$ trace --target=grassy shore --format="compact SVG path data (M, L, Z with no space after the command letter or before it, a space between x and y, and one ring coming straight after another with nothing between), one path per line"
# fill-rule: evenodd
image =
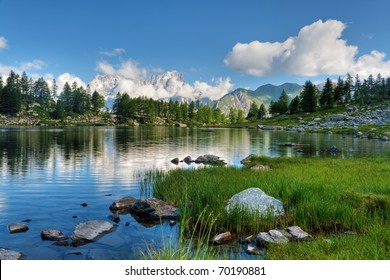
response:
M271 158L259 157L243 168L223 167L204 168L197 170L174 170L165 175L155 176L154 195L178 206L181 216L185 221L182 226L190 232L196 233L198 228L210 228L209 235L229 230L237 237L277 228L282 228L292 225L298 225L314 236L314 241L309 243L293 243L283 246L270 246L267 251L268 258L273 259L390 259L390 183L389 179L390 169L389 156L373 158L347 159L287 158ZM286 216L276 220L271 218L257 217L245 212L227 213L225 208L227 200L234 194L251 187L257 187L285 203ZM267 171L252 171L249 167L255 164L269 165L271 169ZM203 216L212 217L214 219L198 219ZM354 234L345 234L350 231Z

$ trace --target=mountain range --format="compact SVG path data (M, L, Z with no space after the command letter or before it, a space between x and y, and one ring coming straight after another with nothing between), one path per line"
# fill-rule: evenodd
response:
M170 71L157 75L153 75L146 79L139 78L135 79L131 79L116 75L97 75L89 84L91 91L95 90L105 97L107 107L112 108L113 102L118 92L122 93L127 92L131 97L144 96L165 101L172 100L182 102L189 102L192 100L200 100L202 104L209 104L214 108L220 108L226 114L228 114L230 107L239 108L243 109L246 114L254 101L259 105L263 103L267 106L273 100L277 100L283 90L292 97L297 95L303 87L295 83L287 83L277 86L269 84L263 85L254 90L238 88L228 93L216 100L212 100L206 89L208 88L192 86L185 82L182 74L176 71Z

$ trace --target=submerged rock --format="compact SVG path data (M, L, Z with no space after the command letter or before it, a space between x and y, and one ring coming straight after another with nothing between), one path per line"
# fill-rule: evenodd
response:
M265 254L263 250L260 249L256 246L252 244L246 244L244 249L247 254L252 255L263 255Z
M231 240L232 240L232 236L231 232L225 232L220 234L219 234L213 237L212 242L213 244L220 245L226 243Z
M112 203L112 205L108 208L112 211L130 211L131 207L137 202L139 201L139 200L131 196L126 196L128 197L125 197Z
M275 216L279 216L284 214L284 207L282 202L278 200L273 197L268 195L259 188L249 188L233 196L229 199L226 207L228 212L229 212L236 208L249 211L255 213L262 215L267 215L270 213Z
M100 238L104 235L111 232L115 229L115 225L105 221L99 220L86 221L88 222L79 223L76 227L73 233L72 238L73 242L72 243L73 246L80 246L88 243L93 242Z
M64 235L60 230L52 229L45 229L47 230L42 230L41 235L41 239L44 240L59 241L68 239L68 236Z
M8 227L8 228L11 234L12 233L17 233L29 231L27 230L29 229L27 225L19 223L11 223Z
M0 248L0 260L19 260L23 258L23 254L19 252L3 248Z

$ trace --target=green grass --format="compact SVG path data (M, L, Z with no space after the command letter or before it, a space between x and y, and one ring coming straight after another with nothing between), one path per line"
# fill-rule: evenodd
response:
M346 159L271 158L259 157L251 165L258 163L269 165L272 170L264 172L250 170L248 165L242 169L229 167L215 167L196 170L174 170L163 176L157 176L154 185L154 195L178 206L179 210L188 220L184 226L191 230L191 225L201 224L201 228L210 228L210 234L229 230L237 236L293 225L298 225L316 237L312 243L293 243L283 247L277 246L268 248L268 257L274 259L390 259L390 182L389 178L390 170L389 158L384 156L380 158ZM239 211L229 214L225 211L226 202L233 195L250 187L257 187L285 203L286 216L278 219L255 217L249 213ZM211 225L208 220L198 221L203 214L216 218ZM344 236L345 231L357 232L356 236ZM328 238L330 242L322 242Z

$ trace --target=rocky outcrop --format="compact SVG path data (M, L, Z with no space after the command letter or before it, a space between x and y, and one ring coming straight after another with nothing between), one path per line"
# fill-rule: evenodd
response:
M105 221L99 220L94 220L85 222L78 224L75 229L72 236L72 246L80 246L97 240L106 234L111 232L115 229L115 225Z
M28 229L29 229L27 225L19 223L11 223L8 227L8 231L9 229L10 233L19 233L28 231Z
M264 246L271 243L276 244L284 244L289 242L290 241L310 241L313 239L311 235L304 231L298 226L291 226L286 229L287 230L274 229L267 232L259 232L257 236L256 237L256 244L260 246Z
M265 216L271 214L275 216L279 216L284 214L284 207L282 202L278 200L273 197L268 195L259 188L249 188L231 197L228 201L226 208L229 213L236 208L246 210L258 214Z
M183 159L183 163L184 162L187 164L191 164L193 161L191 157L192 156L187 156Z
M211 242L216 245L219 245L224 244L232 240L232 236L231 232L226 232L219 234L213 237Z
M23 254L19 252L3 248L0 248L0 260L19 260L23 258Z
M130 212L130 210L135 203L139 200L131 196L126 196L128 197L125 197L112 203L110 207L108 208L112 211L115 211L126 212L126 211Z
M61 231L54 229L45 229L47 230L42 230L41 235L41 239L43 240L60 241L68 239L68 236L64 235Z

